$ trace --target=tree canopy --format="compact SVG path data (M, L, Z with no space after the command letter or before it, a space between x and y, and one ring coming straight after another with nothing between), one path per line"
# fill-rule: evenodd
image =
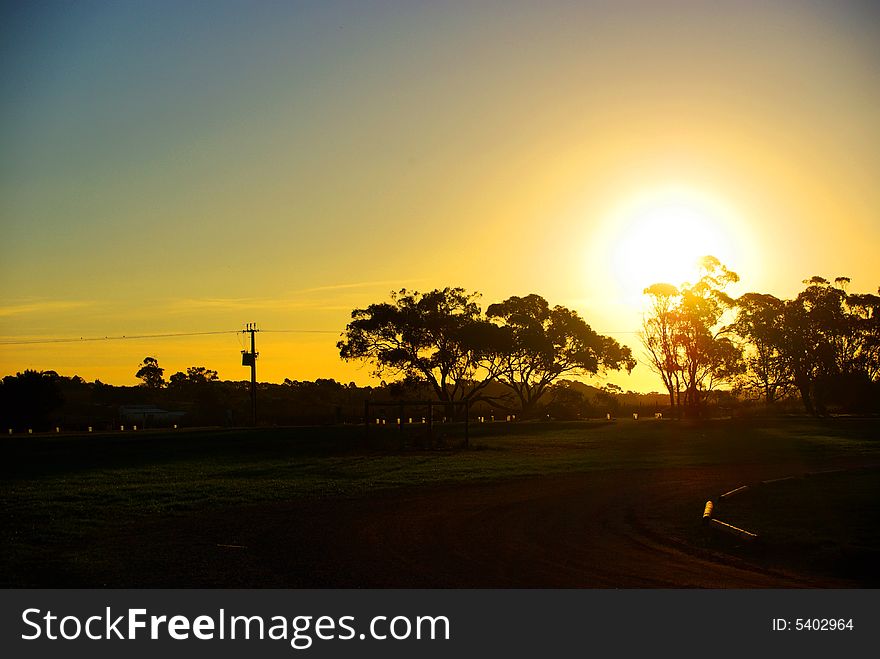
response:
M392 294L392 301L372 304L365 308L352 311L350 322L337 346L344 360L362 360L373 365L373 373L377 376L389 375L429 382L439 400L447 402L472 399L495 376L491 369L486 369L485 357L495 340L494 327L482 318L477 293L468 293L463 288L446 288L423 293L404 289Z
M160 367L156 358L147 355L143 360L138 371L136 373L136 377L143 380L143 386L153 389L158 389L166 385L163 375L165 370Z
M204 384L218 380L218 372L202 366L194 366L187 368L185 373L181 372L177 372L170 377L170 384L175 387L198 385Z
M670 405L675 415L700 416L709 392L721 383L730 382L742 371L741 349L728 335L721 322L725 312L733 306L733 300L723 291L727 286L739 280L738 274L727 269L716 257L708 256L701 260L701 278L694 284L685 283L679 287L666 283L653 284L643 291L651 298L651 306L643 321L641 337L649 365L661 378L669 396Z
M552 307L541 296L511 297L501 303L490 305L484 317L477 301L479 295L460 288L444 288L422 294L403 290L392 294L392 300L352 311L352 319L337 346L343 359L364 361L373 365L375 376L391 375L429 383L440 401L475 400L490 382L498 381L510 388L527 415L552 384L564 375L593 374L606 369L631 369L636 365L629 349L610 338L598 335L577 313L560 306Z
M786 301L783 308L782 332L770 334L777 340L773 347L780 357L783 379L798 391L805 409L810 413L825 415L829 404L855 409L869 407L872 398L877 396L875 383L880 375L880 297L870 294L849 294L846 289L850 281L847 277L837 277L833 283L819 275L804 281L805 288L795 299Z
M786 306L784 301L769 294L747 293L736 299L737 318L731 326L733 333L743 339L744 371L742 383L744 388L759 392L765 404L771 405L790 388L785 350L786 332Z
M498 380L509 387L515 394L524 413L529 414L537 402L558 379L567 375L590 375L606 369L631 371L636 365L629 349L611 338L597 334L577 313L562 306L551 307L543 297L534 294L523 297L511 297L500 303L489 305L486 314L489 319L499 321L501 330L493 360Z
M53 371L44 371L26 370L13 376L5 376L0 383L0 416L6 428L15 427L23 428L44 429L48 426L52 413L64 402L58 384L59 376Z

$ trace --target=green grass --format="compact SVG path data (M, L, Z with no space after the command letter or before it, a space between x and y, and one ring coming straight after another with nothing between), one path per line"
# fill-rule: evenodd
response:
M373 429L367 443L362 428L352 427L144 432L123 434L11 438L4 440L0 492L3 516L0 567L6 584L28 583L25 576L42 564L76 560L81 543L120 523L226 507L303 498L354 497L381 490L601 470L695 467L730 463L795 462L820 466L830 459L855 455L880 461L877 420L835 420L827 422L792 419L689 424L670 421L487 424L472 426L470 450L461 449L462 426L438 428L446 448L432 451L421 449L423 427L407 428L402 449L401 436L395 429Z
M317 428L161 433L124 436L10 439L3 473L2 498L8 516L26 520L38 512L71 519L105 518L110 510L126 515L163 513L176 510L335 495L353 496L381 489L463 481L490 480L578 471L695 466L744 461L808 460L820 465L824 457L855 453L880 456L880 443L855 423L819 427L812 423L768 426L717 422L694 426L650 421L642 423L530 424L476 428L471 437L471 450L399 450L396 430L373 438L373 446L363 447L361 428Z

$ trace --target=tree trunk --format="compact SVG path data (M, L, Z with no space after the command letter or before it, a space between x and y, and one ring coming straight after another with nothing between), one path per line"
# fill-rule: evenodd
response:
M800 382L798 384L798 388L806 412L812 416L816 416L815 410L810 392L810 387L808 382Z

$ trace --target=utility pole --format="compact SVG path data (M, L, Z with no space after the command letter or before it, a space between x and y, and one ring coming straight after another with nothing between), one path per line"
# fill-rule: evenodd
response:
M256 327L256 323L248 323L242 333L250 333L250 352L242 350L242 366L250 366L251 370L251 384L250 389L252 413L252 424L255 428L257 424L256 382L256 359L258 355L255 349L255 333L259 331Z

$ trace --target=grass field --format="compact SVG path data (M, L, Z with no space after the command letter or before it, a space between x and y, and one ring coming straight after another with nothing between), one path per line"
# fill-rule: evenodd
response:
M740 484L753 466L778 466L768 473L780 476L839 465L880 463L880 421L851 419L807 420L716 421L694 424L652 420L645 421L491 424L472 426L469 450L461 448L461 426L443 428L445 448L430 451L416 448L421 427L402 437L396 430L373 430L367 443L361 427L164 431L101 435L6 438L2 477L3 526L0 571L4 587L82 584L83 575L100 575L102 556L114 547L100 547L101 539L125 532L137 535L139 527L165 519L191 519L220 510L302 500L358 499L388 492L583 473L627 474L675 469L721 469L716 491L696 491L675 519L657 521L681 539L704 547L711 542L698 524L701 511L693 502ZM731 523L753 524L782 546L860 547L876 558L877 486L865 474L852 486L842 479L829 491L792 489L784 503L786 517L780 521L771 514L780 507L741 499L730 509ZM818 506L823 496L833 495L853 514L840 516L840 506ZM800 530L829 516L839 523ZM874 532L863 534L862 522L874 524ZM804 511L799 518L790 511Z

